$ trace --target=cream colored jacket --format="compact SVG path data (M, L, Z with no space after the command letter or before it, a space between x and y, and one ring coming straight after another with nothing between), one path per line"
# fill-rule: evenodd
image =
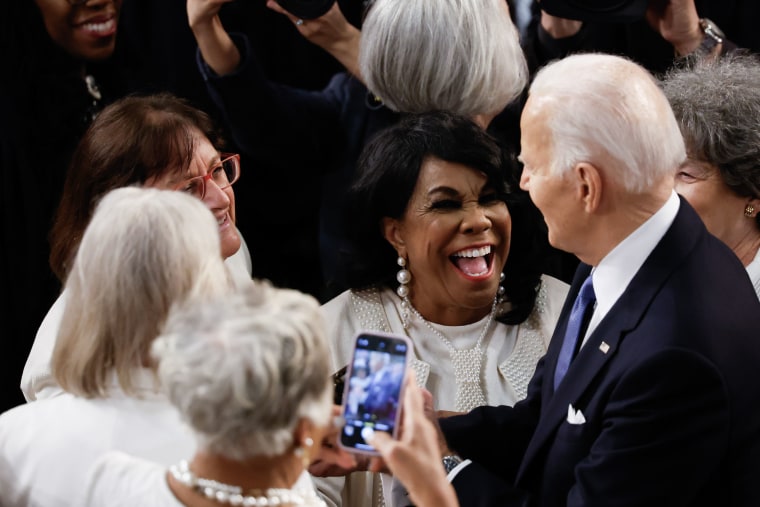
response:
M358 331L364 329L381 330L408 335L414 344L414 360L412 365L419 383L432 393L437 410L455 410L456 383L448 348L425 325L412 317L408 330L403 329L398 296L390 289L359 291L346 291L321 307L328 324L328 335L333 341L332 358L334 371L349 363L354 337ZM486 401L490 405L511 405L526 396L528 383L534 373L537 362L545 354L568 290L566 283L546 275L542 278L533 313L521 325L512 326L499 323L491 324L483 342L484 355L483 374ZM392 483L388 476L366 473L355 473L346 478L315 478L316 485L327 501L336 505L377 507L390 504ZM436 326L457 349L473 347L486 319L466 326Z

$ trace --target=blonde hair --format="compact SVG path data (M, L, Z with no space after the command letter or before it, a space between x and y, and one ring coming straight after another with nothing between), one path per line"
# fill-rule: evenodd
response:
M126 187L111 191L101 200L85 232L66 282L66 305L52 358L52 374L64 390L83 397L104 397L108 395L111 376L115 373L122 390L133 395L132 375L135 369L148 364L150 343L158 336L172 304L203 294L221 294L231 290L232 282L222 259L216 221L201 201L179 192L145 188Z

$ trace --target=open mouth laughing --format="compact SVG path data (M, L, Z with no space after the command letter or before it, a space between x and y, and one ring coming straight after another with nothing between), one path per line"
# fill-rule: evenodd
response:
M455 267L466 276L470 278L480 278L487 277L491 273L493 261L492 245L486 245L480 247L466 248L456 252L449 257L450 260Z

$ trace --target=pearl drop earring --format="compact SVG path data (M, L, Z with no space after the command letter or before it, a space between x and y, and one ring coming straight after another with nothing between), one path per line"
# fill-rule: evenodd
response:
M411 279L411 273L405 268L406 264L406 261L403 257L399 256L397 260L397 264L402 268L397 272L396 278L400 285L397 287L396 291L399 297L403 298L408 296L409 290L407 285Z
M301 459L304 468L308 468L310 461L310 457L306 450L307 448L311 448L313 446L314 442L311 437L306 437L303 442L303 445L298 447L293 451L295 456Z
M396 278L399 283L399 285L396 290L397 294L401 299L402 316L402 324L404 329L407 329L409 325L409 310L407 300L409 292L408 284L411 280L411 273L406 268L407 260L400 256L397 259L397 264L401 268L397 273Z

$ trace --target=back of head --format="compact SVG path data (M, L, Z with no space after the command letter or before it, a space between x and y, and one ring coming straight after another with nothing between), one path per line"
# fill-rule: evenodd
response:
M510 18L506 3L502 0L374 0L362 26L360 57L361 74L369 89L381 98L388 107L396 111L418 113L437 110L446 110L469 117L486 114L496 114L521 94L527 82L527 66L516 29Z
M150 344L158 335L172 305L198 295L224 294L231 290L231 282L221 255L217 224L209 210L198 200L181 192L128 187L111 191L100 202L84 235L66 284L66 309L60 327L52 362L54 377L65 390L86 397L107 396L111 376L115 372L123 389L132 393L131 374L135 369L148 364Z
M192 107L181 99L165 93L155 95L126 97L106 107L96 118L88 129L73 155L51 233L51 267L61 281L65 281L67 269L99 198L109 191L121 187L142 183L171 172L180 172L186 170L193 156L197 134L205 135L215 146L219 141L213 123L205 113Z
M293 435L300 418L308 419L321 426L328 422L331 406L330 361L324 323L317 301L310 296L291 290L273 288L266 282L255 282L234 296L203 302L192 302L173 312L162 335L153 346L154 357L159 361L159 378L171 401L196 433L202 450L237 460L243 460L256 456L272 456L283 454L293 443Z
M662 87L679 122L690 158L717 166L726 184L739 196L760 198L760 60L757 56L735 54L712 60L697 60L693 65L674 69L665 76Z
M578 54L550 63L539 71L531 85L527 110L549 114L551 119L546 121L551 137L552 168L557 174L571 169L577 162L588 162L604 168L607 175L631 193L641 193L665 178L672 178L685 157L684 145L677 123L666 99L651 74L639 65L622 57L604 54Z
M347 259L350 287L355 288L376 284L395 284L397 253L381 233L381 221L383 217L400 219L404 214L417 182L423 162L430 157L463 165L484 173L493 189L504 196L508 194L509 161L497 142L485 131L468 118L443 111L408 116L375 136L363 149L348 198L347 225L354 248Z

